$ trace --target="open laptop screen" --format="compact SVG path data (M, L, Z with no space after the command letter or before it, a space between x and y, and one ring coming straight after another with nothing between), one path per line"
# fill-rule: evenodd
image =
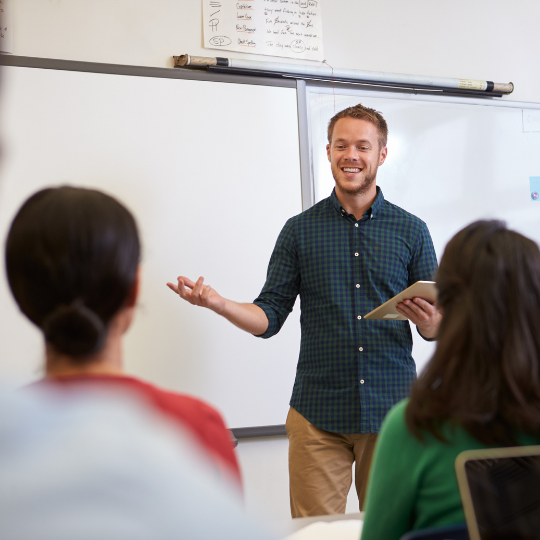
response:
M517 540L540 539L540 446L469 451L459 455L455 465L471 540L513 539Z

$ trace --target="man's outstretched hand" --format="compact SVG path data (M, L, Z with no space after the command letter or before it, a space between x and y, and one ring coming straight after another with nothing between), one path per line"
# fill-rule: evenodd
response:
M204 279L202 276L195 282L184 276L177 277L177 284L167 283L168 287L182 298L191 304L196 306L205 307L221 315L225 306L225 299L219 295L216 291L209 286L204 284Z
M266 332L269 323L265 312L257 305L250 303L238 303L223 297L209 286L204 284L204 279L202 276L195 282L184 276L178 276L178 284L167 283L168 287L182 298L191 304L196 306L205 307L224 317L236 326L247 332L256 335L261 335Z

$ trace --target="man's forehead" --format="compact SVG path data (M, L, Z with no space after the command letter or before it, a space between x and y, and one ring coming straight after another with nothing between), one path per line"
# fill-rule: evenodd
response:
M362 142L369 143L373 142L373 138L369 138L361 137L357 138L353 136L351 137L334 137L334 142L342 142L347 141L354 138L355 142Z
M334 129L339 128L345 128L346 125L348 128L357 129L373 129L376 133L377 129L375 124L369 120L364 118L358 118L347 116L337 120Z
M337 121L334 127L332 135L332 142L343 140L352 141L350 140L374 143L378 139L379 135L377 127L369 120L361 118L347 117L343 117Z

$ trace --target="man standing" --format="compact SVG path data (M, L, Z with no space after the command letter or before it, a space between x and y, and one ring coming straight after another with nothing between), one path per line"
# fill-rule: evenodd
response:
M300 293L302 338L297 372L286 425L289 441L289 459L291 512L293 517L344 512L352 477L352 465L355 461L355 484L362 509L373 449L382 420L391 406L407 395L416 372L412 355L412 337L408 321L365 321L363 316L416 281L432 279L437 263L430 235L424 222L385 200L376 183L377 169L386 159L387 125L381 113L358 104L335 115L329 123L327 153L336 185L331 195L303 213L288 220L280 234L270 261L266 282L258 298L251 304L240 304L223 298L200 278L196 283L180 276L177 285L169 283L169 287L190 303L211 309L242 329L265 339L274 335L280 330ZM399 304L398 310L415 324L424 339L435 339L440 318L436 307L419 298Z

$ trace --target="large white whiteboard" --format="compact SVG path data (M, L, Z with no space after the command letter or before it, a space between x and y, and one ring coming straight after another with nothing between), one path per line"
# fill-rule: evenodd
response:
M222 411L230 427L284 424L296 368L300 340L299 319L296 308L279 335L269 340L260 340L242 332L211 312L186 304L164 285L181 274L196 278L200 275L224 296L240 301L253 301L264 283L268 261L279 231L288 218L302 211L296 95L295 88L274 87L12 67L3 68L1 127L3 146L0 174L0 235L3 243L10 220L25 198L41 187L65 183L101 189L123 200L138 219L143 245L143 281L136 322L127 337L125 351L128 371L168 388L188 392L208 400ZM7 288L3 263L0 278L0 378L18 386L39 377L43 358L41 335L18 311Z
M519 104L444 97L431 97L348 90L337 90L335 97L331 90L310 88L308 103L315 197L316 201L328 196L334 184L326 154L328 122L335 112L359 103L382 112L389 126L388 157L378 173L377 181L387 199L424 220L428 225L439 261L447 242L455 233L470 222L480 219L503 219L513 228L540 243L540 203L531 199L529 176L540 176L540 132L529 132L524 129L523 111L540 120L539 106L535 104ZM413 355L420 371L434 351L435 344L424 342L413 329Z

